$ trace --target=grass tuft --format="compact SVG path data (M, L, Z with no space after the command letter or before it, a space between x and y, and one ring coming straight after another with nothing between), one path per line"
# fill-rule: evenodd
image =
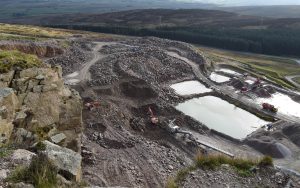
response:
M48 158L44 156L40 155L40 156L33 158L33 159L29 167L18 167L7 180L7 181L15 183L22 182L33 184L35 188L52 188L57 187L58 180L57 179L57 175L58 171L56 168Z
M0 158L4 158L10 155L11 154L12 154L13 149L14 148L9 145L2 145L0 148Z
M42 142L38 142L35 147L36 150L38 151L42 151L46 150L46 145Z
M230 165L236 169L238 174L243 176L247 176L251 175L251 171L250 170L253 166L257 165L257 162L252 160L242 159L236 159L227 157L223 155L211 155L209 156L197 155L196 160L196 166L199 168L214 170L224 164Z
M178 187L174 179L173 178L169 178L166 185L166 188L178 188Z
M41 140L45 140L49 138L48 134L52 128L51 126L46 126L42 127L36 127L36 128L33 132L37 134L38 138Z
M268 156L263 157L261 160L260 160L258 165L261 167L263 167L274 166L272 157Z
M253 173L251 169L255 166L265 167L269 166L273 166L273 160L271 157L267 156L264 157L260 160L254 160L235 158L230 158L226 156L222 155L211 155L205 156L207 155L198 154L195 159L195 164L189 167L179 170L176 175L175 178L170 178L167 183L166 186L168 188L178 188L180 183L181 182L193 171L198 170L196 169L201 168L207 170L215 170L222 165L226 164L230 166L236 170L237 174L238 174L243 177L248 177L252 175Z

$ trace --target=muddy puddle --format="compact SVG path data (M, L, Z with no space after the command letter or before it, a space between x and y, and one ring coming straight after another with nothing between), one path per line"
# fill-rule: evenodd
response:
M231 104L226 101L216 97L212 96L204 96L206 97L195 98L187 101L176 106L176 109L204 124L210 128L230 136L237 139L242 139L262 126L269 123L248 112Z
M257 98L256 101L258 104L267 103L274 105L277 109L278 107L278 112L291 116L293 116L300 117L300 103L297 102L293 100L287 95L280 93L276 92L278 93L273 94L271 98Z
M219 83L221 83L229 81L231 79L229 77L218 74L214 72L212 74L211 72L210 79L213 81Z
M171 88L175 90L175 92L179 95L183 95L181 96L188 95L198 94L205 93L213 91L212 90L208 88L204 85L197 81L184 81L186 82L177 83L170 86Z

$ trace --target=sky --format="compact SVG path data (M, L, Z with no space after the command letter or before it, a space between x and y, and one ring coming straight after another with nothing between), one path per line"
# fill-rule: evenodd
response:
M179 0L177 1L190 2L196 2L207 3L211 3L216 4L222 6L242 6L261 5L300 5L300 0Z

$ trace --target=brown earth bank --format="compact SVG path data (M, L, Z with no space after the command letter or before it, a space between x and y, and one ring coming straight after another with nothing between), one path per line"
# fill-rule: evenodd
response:
M56 44L52 42L42 43L44 42L30 42L14 41L16 42L8 41L10 42L2 41L0 43L0 49L3 50L16 50L20 51L24 53L37 55L39 57L44 58L48 58L63 54L64 52L64 50Z

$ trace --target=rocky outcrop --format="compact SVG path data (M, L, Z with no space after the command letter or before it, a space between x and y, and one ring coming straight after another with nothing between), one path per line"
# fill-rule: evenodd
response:
M7 73L1 73L0 76L0 88L7 87L9 87L9 85L11 82L14 76L15 71L10 71Z
M8 143L13 143L17 150L14 150L7 160L8 165L4 165L3 170L10 169L7 171L1 171L0 176L5 178L14 171L12 170L17 166L30 166L33 157L37 155L25 149L33 150L38 153L42 151L55 165L59 169L59 173L67 179L78 182L81 181L81 164L82 158L80 154L80 150L81 145L80 141L82 129L82 103L81 98L77 92L65 86L62 76L62 69L59 67L51 67L43 63L42 67L37 67L21 70L12 71L0 76L0 146ZM0 188L4 181L0 177ZM26 187L21 181L19 187Z
M70 180L74 180L78 182L81 181L81 164L82 158L80 154L75 152L71 150L54 144L48 141L44 141L43 144L45 144L45 149L43 152L49 159L53 161L54 165L59 169L60 174L62 174L66 179Z
M12 133L13 129L13 123L12 123L18 107L18 100L16 95L15 94L13 89L11 88L3 87L5 88L0 88L0 146L3 144L7 143Z
M50 138L51 142L56 143L54 144L59 144L60 143L66 138L65 134L61 133L60 133L56 135L55 135Z
M26 165L30 165L31 161L34 156L36 156L36 154L31 152L27 150L22 149L18 149L14 151L11 158L14 163L19 164Z
M8 141L14 128L13 140L14 138L17 143L24 143L29 140L34 141L41 139L46 139L53 136L54 129L56 134L62 132L66 132L66 137L61 144L67 146L71 142L78 141L81 132L82 116L82 104L81 99L77 92L64 86L64 83L62 77L62 71L60 67L56 67L52 68L45 64L43 67L38 67L12 72L1 75L0 82L1 87L0 91L0 140L3 144Z

